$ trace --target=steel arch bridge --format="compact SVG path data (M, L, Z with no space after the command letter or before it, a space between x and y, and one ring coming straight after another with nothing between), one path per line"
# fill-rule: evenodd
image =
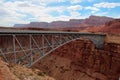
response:
M30 67L31 66L44 57L56 49L65 44L72 41L77 39L80 38L86 38L90 40L95 44L96 48L103 48L104 44L104 40L106 36L105 34L100 34L88 33L72 32L68 32L52 31L43 31L21 30L4 30L0 31L0 56L2 56L6 62L11 62L13 63L25 65Z

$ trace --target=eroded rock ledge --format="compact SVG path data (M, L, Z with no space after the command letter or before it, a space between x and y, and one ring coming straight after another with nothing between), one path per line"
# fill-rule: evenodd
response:
M55 78L57 79L55 80L118 80L118 79L120 76L120 46L119 44L111 43L105 43L105 48L102 50L97 50L92 42L88 40L84 40L80 39L82 40L77 40L67 44L63 46L58 49L57 49L53 52L41 60L33 66L33 68L37 68L44 71L47 74Z

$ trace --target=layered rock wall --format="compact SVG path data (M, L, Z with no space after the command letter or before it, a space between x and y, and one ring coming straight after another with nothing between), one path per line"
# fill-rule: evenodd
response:
M118 80L118 79L120 76L120 45L118 44L110 43L106 43L105 46L104 50L99 50L94 48L96 47L94 45L91 41L87 40L78 40L74 41L65 45L51 53L51 54L47 56L41 60L32 67L41 69L51 76L57 79L58 80L91 80L89 79L95 80ZM86 77L79 77L84 73L84 75L88 75L86 76L87 79L84 78ZM89 78L88 77L89 75Z

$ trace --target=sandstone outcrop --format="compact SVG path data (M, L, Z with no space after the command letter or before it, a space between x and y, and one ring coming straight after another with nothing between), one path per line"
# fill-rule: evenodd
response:
M41 69L47 73L49 75L53 77L58 80L118 80L118 79L120 76L120 50L120 45L113 43L106 43L105 46L104 50L97 50L92 42L88 40L76 40L61 47L50 54L41 60L32 67L36 68Z

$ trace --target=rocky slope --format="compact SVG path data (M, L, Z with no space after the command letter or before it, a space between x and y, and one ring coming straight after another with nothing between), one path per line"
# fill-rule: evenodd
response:
M105 46L104 50L101 50L95 49L95 47L93 43L91 41L83 39L79 40L73 41L72 42L65 45L56 50L41 60L32 67L35 68L41 69L47 73L49 75L53 77L58 80L118 80L118 79L120 76L120 44L112 43L113 42L107 43L106 42Z
M0 80L55 80L55 79L48 76L45 76L47 75L43 72L39 70L35 69L29 69L25 67L18 65L10 64L3 62L1 58L0 59Z

